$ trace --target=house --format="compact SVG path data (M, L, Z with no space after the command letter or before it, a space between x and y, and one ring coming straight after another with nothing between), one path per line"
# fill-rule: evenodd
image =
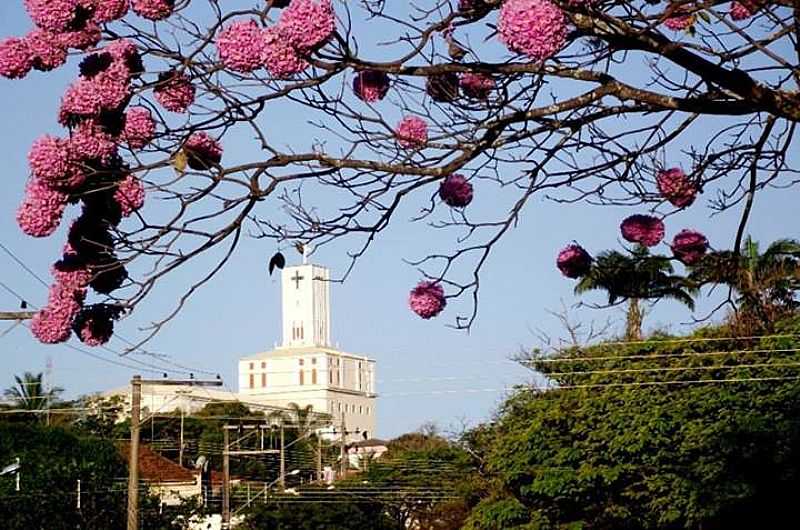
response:
M378 439L365 439L349 444L347 451L348 453L348 463L351 468L364 469L372 461L378 459L388 451L388 442Z
M166 505L176 505L187 499L194 497L199 499L202 495L201 478L200 471L185 468L173 461L164 457L153 450L148 445L139 444L139 479L146 484L150 493L160 498L161 504ZM120 452L124 459L128 460L130 449L129 443L124 443L119 445Z

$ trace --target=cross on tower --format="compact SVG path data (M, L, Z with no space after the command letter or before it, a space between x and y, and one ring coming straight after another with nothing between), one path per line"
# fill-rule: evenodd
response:
M300 279L301 280L305 278L299 275L299 271L297 271L296 270L295 275L292 279L291 277L291 281L294 281L296 284L296 289L300 289L299 288Z

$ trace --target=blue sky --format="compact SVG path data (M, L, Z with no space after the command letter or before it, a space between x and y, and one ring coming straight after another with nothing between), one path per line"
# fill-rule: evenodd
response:
M618 247L618 223L635 209L556 205L540 197L527 206L519 224L497 247L483 273L479 315L470 333L447 328L456 311L468 312L468 301L453 301L440 319L421 321L406 307L407 292L419 279L417 271L402 260L422 257L429 249L450 244L450 238L406 221L416 210L406 208L357 266L346 283L333 285L333 340L343 349L377 359L379 436L395 436L433 420L445 429L486 419L502 399L505 387L526 380L529 374L507 359L521 349L539 345L534 329L560 336L560 325L546 311L575 303L571 282L561 277L554 265L555 254L567 241L580 240L591 252ZM222 375L228 388L236 390L236 362L239 357L270 349L280 340L279 282L265 272L275 244L247 238L226 268L192 298L186 307L146 348L168 355L168 361ZM77 72L74 58L67 66L47 75L35 72L22 81L0 80L0 134L4 164L0 200L0 242L42 278L49 280L49 265L58 258L64 231L39 241L22 235L13 218L28 175L26 154L34 138L46 132L61 134L55 119L61 93ZM123 385L136 370L120 367L59 345L40 346L25 328L17 327L0 338L0 387L10 386L14 373L44 370L48 358L52 358L54 383L65 388L68 397ZM764 192L757 197L748 231L760 240L797 236L794 190ZM133 315L118 325L118 334L133 341L142 336L141 327L163 315L183 290L186 278L198 273L200 263L163 284ZM694 207L668 220L668 237L686 226L703 230L716 247L731 246L739 210L712 218L702 199ZM36 306L46 303L47 289L0 249L0 280ZM676 333L688 330L690 318L682 307L662 302L646 320L646 328L667 327ZM1 34L22 34L30 27L19 0L0 3ZM348 264L341 245L321 249L313 259L340 275ZM491 190L476 183L475 215L487 215L499 206ZM226 161L256 157L255 146L239 142L226 150ZM273 116L288 141L305 141L302 127L283 127L289 116L279 112ZM583 309L575 315L584 320L622 319L622 310L592 311ZM0 288L0 309L16 310L19 301ZM364 27L363 40L378 40L380 29ZM92 354L118 362L113 352L94 348ZM122 362L156 362L144 356L133 354ZM115 338L109 348L120 352L126 345ZM150 203L143 213L154 212L160 206ZM290 251L286 257L297 262L300 257ZM394 115L388 104L381 111ZM10 324L0 324L1 335Z

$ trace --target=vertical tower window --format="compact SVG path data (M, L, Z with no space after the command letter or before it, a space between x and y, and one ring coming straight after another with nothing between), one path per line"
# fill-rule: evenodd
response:
M317 383L317 372L316 368L313 368L311 374L311 383L312 385L316 385Z
M255 377L253 373L249 374L249 386L251 389L254 388L255 384L254 379L255 381Z
M267 377L266 373L262 373L261 376L261 384L262 388L267 386Z
M299 372L299 385L304 385L304 371L301 369Z

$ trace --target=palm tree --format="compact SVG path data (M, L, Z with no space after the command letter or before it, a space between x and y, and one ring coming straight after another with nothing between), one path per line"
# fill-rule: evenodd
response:
M690 276L692 280L701 285L712 284L728 286L736 296L735 301L736 311L735 319L746 328L759 329L768 329L777 321L791 313L799 306L794 293L800 288L800 242L789 239L776 240L761 254L758 242L749 237L745 239L741 253L729 251L712 252L703 258L692 270Z
M276 411L270 414L269 418L291 425L297 433L297 438L302 438L307 436L319 426L317 414L313 410L313 406L309 405L302 407L297 404L292 402L287 405L288 410L282 411Z
M581 278L574 290L577 295L593 290L602 290L607 292L609 306L628 300L625 340L641 340L642 314L639 300L648 300L673 299L687 306L690 310L694 309L694 296L697 290L693 282L681 276L673 274L673 267L670 259L664 256L650 255L646 247L636 246L628 256L616 251L607 251L598 255L587 274Z
M22 377L18 376L14 376L16 384L4 391L4 397L13 401L14 408L30 411L40 411L48 409L57 401L59 394L63 392L63 388L57 387L46 390L43 380L43 373L34 374L30 372L25 372Z

